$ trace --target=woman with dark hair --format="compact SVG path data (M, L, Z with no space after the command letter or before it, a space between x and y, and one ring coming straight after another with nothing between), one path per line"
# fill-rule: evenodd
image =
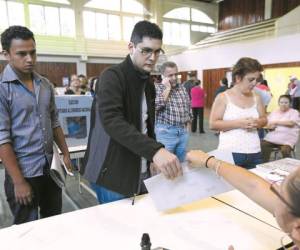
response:
M256 85L261 73L263 69L261 65L257 60L250 58L242 58L234 65L232 72L234 87L218 95L213 104L210 119L210 128L214 130L220 131L219 142L218 148L224 150L232 152L235 164L247 168L253 168L262 162L261 154L260 141L257 131L257 129L262 127L266 124L265 109L260 97L253 90Z
M199 150L192 150L187 155L187 159L191 165L197 167L204 166L213 170L216 171L216 174L222 177L233 186L259 205L274 215L278 224L281 228L294 242L299 249L300 245L300 168L286 177L284 181L279 185L276 183L271 184L255 174L243 168L219 160ZM283 245L281 249L286 249ZM228 249L233 249L232 247Z
M291 97L288 95L281 95L278 101L279 109L272 112L270 114L268 117L268 122L267 126L270 130L262 141L261 144L263 160L265 162L269 162L270 155L274 148L278 148L281 152L283 158L289 157L294 147L298 141L299 133L299 128L300 120L299 113L297 110L290 108L291 101Z
M95 96L95 92L96 86L99 80L99 78L97 77L91 77L91 79L90 77L88 81L89 91L85 93L87 94L85 95L91 95L93 97Z

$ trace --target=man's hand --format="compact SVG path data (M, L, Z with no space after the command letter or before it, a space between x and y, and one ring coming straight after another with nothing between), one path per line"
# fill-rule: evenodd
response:
M156 153L153 158L153 162L156 166L157 169L162 172L167 179L173 179L177 177L182 175L182 170L181 165L177 157L173 154L168 151L164 148L160 148Z
M150 163L150 172L151 176L154 176L160 173L161 172L154 163Z
M14 189L16 202L22 205L27 205L31 203L32 202L33 194L32 189L28 182L24 179L23 181L19 183L15 183L14 185Z
M69 155L64 155L63 158L64 163L66 167L68 170L68 171L73 172L74 169Z
M191 132L191 122L187 122L186 127L187 132Z
M171 89L171 85L170 80L168 77L166 77L162 79L162 84L165 84L163 85L167 88L166 89L170 90Z

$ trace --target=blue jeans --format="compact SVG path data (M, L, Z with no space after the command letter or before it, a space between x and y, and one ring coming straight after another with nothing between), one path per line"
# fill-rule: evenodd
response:
M90 183L91 186L94 191L96 192L98 201L101 204L103 204L119 200L126 198L124 195L120 194L105 188L101 186L94 183Z
M243 167L247 169L255 168L257 164L261 164L263 162L262 160L262 156L260 152L258 153L253 153L249 154L241 153L232 153L235 164L239 166Z
M188 141L188 134L186 129L187 128L168 125L160 124L156 124L155 127L156 138L158 142L160 142L165 145L165 148L169 151L175 154L182 163L185 160L187 143Z

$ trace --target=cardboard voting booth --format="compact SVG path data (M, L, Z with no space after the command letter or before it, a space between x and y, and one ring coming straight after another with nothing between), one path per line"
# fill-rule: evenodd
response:
M65 136L67 143L69 147L74 146L82 145L86 145L88 140L88 136L90 127L90 122L91 108L93 99L91 96L67 95L62 96L55 96L55 100L57 108L59 115L59 120Z

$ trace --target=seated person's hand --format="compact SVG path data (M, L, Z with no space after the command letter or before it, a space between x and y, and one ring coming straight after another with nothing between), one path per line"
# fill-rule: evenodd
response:
M191 151L187 153L186 159L189 163L190 166L195 167L199 167L204 166L206 161L209 156L208 154L200 150L191 150Z
M267 129L272 130L274 130L276 127L276 123L275 122L271 122L267 125Z

